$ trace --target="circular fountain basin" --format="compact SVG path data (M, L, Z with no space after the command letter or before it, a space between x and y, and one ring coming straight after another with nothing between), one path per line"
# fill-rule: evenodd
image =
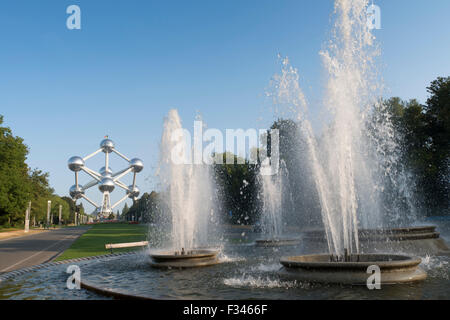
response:
M362 229L358 230L358 234L361 250L368 252L380 251L383 252L399 252L424 255L429 254L450 254L450 249L446 242L440 237L440 233L436 231L436 226L421 226L417 227L409 227L386 229ZM314 251L321 250L327 250L325 230L311 230L305 232L303 238L304 242L314 249Z
M219 254L219 250L213 249L190 249L182 252L178 251L161 251L150 253L151 261L151 266L157 268L187 268L202 267L214 265L221 263L217 256Z
M418 240L429 239L435 239L439 238L440 234L436 230L436 226L422 226L418 227L406 227L402 228L382 229L359 229L358 231L359 241L384 241L388 240L395 241ZM315 241L325 241L325 230L311 230L304 233L306 234L305 239Z
M40 299L104 299L108 297L131 299L177 299L202 300L217 299L234 300L238 299L249 300L298 300L313 299L317 300L330 299L378 300L407 299L450 299L450 256L436 256L423 259L421 266L429 275L423 282L399 284L376 290L368 290L365 285L357 286L315 284L284 277L280 270L281 266L279 262L282 257L306 254L300 246L281 247L277 250L269 250L263 247L232 244L221 249L220 257L221 264L204 268L176 269L158 269L150 266L150 256L147 250L123 254L86 259L81 261L69 260L60 264L50 263L43 267L21 270L0 275L0 299L17 299L21 300ZM67 288L67 267L75 262L82 271L81 290L71 290Z
M256 246L267 247L292 246L294 246L299 244L300 243L300 239L296 239L278 238L274 238L272 239L259 239L255 241Z
M393 241L419 240L430 239L435 239L439 238L440 234L435 230L437 226L422 226L418 227L407 227L403 228L383 229L362 229L359 233L362 240L376 240L383 241L387 239Z
M380 284L392 284L407 283L419 281L426 279L427 275L423 270L418 267L421 262L420 258L409 257L401 255L383 254L369 254L351 255L348 262L341 262L331 261L329 254L317 254L315 255L309 255L285 257L281 258L280 262L284 267L281 272L285 276L296 279L296 280L321 283L330 283L360 285L366 285L368 279L373 273L367 269L371 266L379 266L381 273Z

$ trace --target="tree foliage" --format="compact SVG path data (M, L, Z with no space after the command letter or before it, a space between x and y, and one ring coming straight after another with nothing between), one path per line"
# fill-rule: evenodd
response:
M31 170L26 163L27 157L29 151L22 138L13 135L12 130L8 127L3 126L3 117L0 115L0 225L8 227L23 224L25 217L25 212L29 202L31 201L31 221L36 221L36 223L45 223L47 218L47 204L48 200L52 200L51 212L54 218L54 222L57 223L59 215L59 205L62 204L62 217L63 221L68 222L73 221L75 208L67 201L54 194L54 190L49 186L49 174L38 169Z
M161 208L162 204L159 193L153 191L150 193L144 193L138 200L134 201L132 206L129 209L126 203L123 208L121 218L127 221L138 221L146 223L154 223L158 221L161 217L162 212Z
M20 219L24 212L27 204L31 197L31 184L29 183L28 168L25 162L28 152L28 148L23 142L22 138L14 136L10 128L2 126L4 117L0 116L0 224L7 225L13 225Z
M228 153L222 153L223 164L215 164L214 167L216 185L218 186L219 200L219 210L222 214L222 221L226 223L246 225L255 223L258 220L260 203L259 198L259 189L257 177L259 168L258 164L251 164L248 159L239 159L238 156ZM227 157L235 160L232 164L226 164Z
M392 114L392 118L397 131L402 135L402 159L415 178L416 182L415 197L419 198L421 207L430 214L439 214L449 210L450 202L449 185L450 181L450 78L439 77L431 83L427 89L430 95L425 104L421 105L417 100L404 101L397 97L391 98L385 102Z

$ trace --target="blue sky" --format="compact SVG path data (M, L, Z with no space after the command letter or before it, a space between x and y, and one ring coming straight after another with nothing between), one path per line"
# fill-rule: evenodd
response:
M319 101L324 82L319 52L328 36L333 5L332 0L241 0L117 1L95 0L73 1L57 0L5 0L0 2L0 113L16 135L23 137L30 148L29 165L50 172L50 181L58 194L66 195L73 182L73 175L67 168L67 159L73 155L85 155L95 150L104 135L110 135L120 151L131 157L137 156L143 159L146 166L138 181L142 191L151 191L155 184L154 171L157 164L159 140L161 136L163 118L171 108L177 108L187 128L191 129L196 115L200 114L208 126L223 130L227 128L256 128L268 126L273 117L268 111L264 93L273 74L279 71L278 55L287 56L302 75L302 85L312 106ZM426 86L438 76L448 76L450 72L450 0L376 0L382 11L382 29L374 31L381 44L383 65L382 72L387 88L386 96L399 96L405 99L416 98L423 102L427 99ZM66 29L66 8L73 3L79 5L82 13L82 30ZM126 164L118 160L111 165L115 171ZM87 164L96 170L100 165L100 159ZM120 190L113 199L123 196Z

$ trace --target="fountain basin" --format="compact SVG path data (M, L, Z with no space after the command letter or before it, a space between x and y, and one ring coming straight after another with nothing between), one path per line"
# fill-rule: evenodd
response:
M387 229L362 229L358 230L359 241L384 241L388 240L393 241L419 240L428 239L436 239L440 237L440 233L436 231L436 226L422 226L418 227L410 227ZM325 240L325 232L321 230L306 231L306 238L315 241L320 241Z
M181 268L179 269L187 268L202 267L214 265L218 264L220 262L217 256L219 254L219 250L213 249L188 249L190 250L176 251L161 251L150 253L151 261L151 266L155 268Z
M436 231L436 226L420 226L418 227L410 227L387 229L362 229L358 230L358 234L360 245L360 250L368 252L399 252L416 255L446 255L450 253L450 249L446 242L440 237L440 233ZM325 230L309 230L304 233L303 242L314 251L324 251L329 249L326 243Z
M278 238L274 238L272 239L259 239L255 241L256 246L266 247L270 247L289 246L294 246L299 244L300 243L300 239L288 239Z
M282 247L278 250L268 250L262 247L250 246L225 246L218 258L224 263L212 267L185 269L154 269L149 264L150 257L147 251L141 251L96 258L90 258L76 263L82 269L81 290L68 290L66 286L67 276L67 267L75 262L70 260L58 264L50 263L43 267L8 273L0 275L0 299L103 299L105 295L116 298L124 298L171 299L197 299L204 300L217 299L234 300L238 299L249 300L265 300L344 299L364 300L381 299L385 300L400 299L450 299L450 256L431 257L429 261L423 261L421 265L428 274L427 278L422 282L392 286L376 290L368 290L366 286L316 285L309 285L303 282L285 279L281 276L279 260L283 257L304 254L299 247L292 246ZM110 290L122 295L111 294ZM94 287L101 290L90 291Z
M367 271L369 267L375 265L379 267L381 272L380 284L392 284L407 283L425 280L428 275L418 266L421 262L421 258L410 257L401 255L383 254L369 254L351 255L348 262L341 262L331 261L329 254L317 254L315 255L309 255L286 257L281 258L280 263L285 267L281 270L282 275L302 281L322 283L329 283L359 285L365 285L372 272L368 273Z

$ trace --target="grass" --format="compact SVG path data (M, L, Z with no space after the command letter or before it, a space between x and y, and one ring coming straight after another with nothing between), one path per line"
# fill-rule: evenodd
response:
M22 227L11 227L5 228L0 226L0 232L6 232L15 231L19 231L25 229Z
M110 252L109 250L105 249L105 244L114 243L119 243L145 241L147 237L148 229L147 225L136 225L121 223L114 223L112 224L98 224L94 225L71 245L71 247L65 251L54 261L59 261L63 260L93 256L106 254ZM114 249L114 253L132 251L141 249L141 247L132 248Z

